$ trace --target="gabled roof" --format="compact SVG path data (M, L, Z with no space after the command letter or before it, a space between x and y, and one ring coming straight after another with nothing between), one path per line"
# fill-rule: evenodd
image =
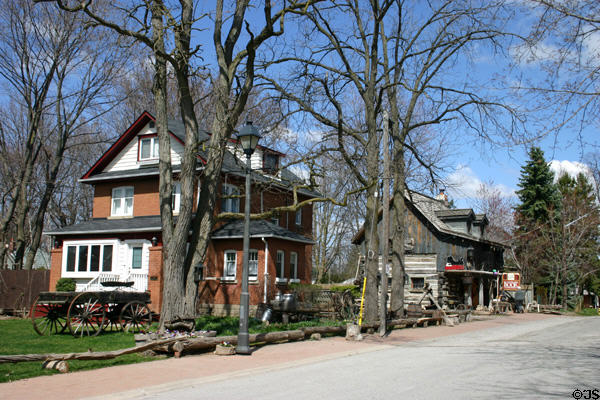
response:
M443 220L462 220L475 219L475 215L472 209L442 209L444 210L439 210L435 212L437 217Z
M104 169L149 122L156 122L155 117L145 110L138 118L117 140L83 176L80 180L85 181L96 175L101 174ZM167 121L168 130L172 137L183 145L185 144L185 127L183 123L178 120L171 119ZM207 141L210 137L210 133L201 129L198 132L198 141L201 143ZM204 163L207 158L207 152L200 150L197 155ZM286 156L284 154L272 149L269 149L259 145L258 147L281 156ZM230 142L237 142L233 137ZM234 159L233 155L226 152Z
M444 222L444 218L440 218L440 215L448 215L451 219L456 217L463 218L470 217L471 213L475 219L472 209L450 209L443 201L437 200L429 196L413 191L405 191L405 200L413 206L438 232L473 241L500 247L507 248L507 246L501 243L489 240L479 238L475 236L459 231L453 229ZM359 244L364 238L364 224L359 231L352 239L352 244ZM382 215L381 209L379 212L379 219ZM393 202L390 199L390 204Z

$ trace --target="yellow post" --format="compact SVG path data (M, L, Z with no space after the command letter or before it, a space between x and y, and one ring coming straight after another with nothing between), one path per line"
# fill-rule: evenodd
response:
M365 296L366 282L366 275L363 280L363 286L361 300L360 308L359 319L358 323L359 327L362 325L363 309Z

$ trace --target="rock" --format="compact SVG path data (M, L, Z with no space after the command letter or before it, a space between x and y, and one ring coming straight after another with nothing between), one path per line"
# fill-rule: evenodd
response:
M345 335L346 340L357 340L357 338L360 334L360 329L358 325L352 323L348 323L346 327L346 337Z
M321 340L321 338L322 338L320 333L313 333L312 335L311 333L310 340Z

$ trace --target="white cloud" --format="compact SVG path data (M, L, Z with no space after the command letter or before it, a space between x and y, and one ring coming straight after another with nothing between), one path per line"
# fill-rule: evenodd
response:
M458 165L455 171L446 178L446 182L448 186L447 191L451 199L474 199L478 197L478 191L484 182L480 179L470 167L465 165ZM493 188L497 189L503 197L511 197L515 196L515 190L503 184L494 184Z
M584 173L589 180L593 181L592 175L590 170L588 166L582 163L576 161L562 160L564 161L557 160L553 160L549 162L550 168L555 174L555 181L557 181L559 176L565 173L574 178L580 173Z

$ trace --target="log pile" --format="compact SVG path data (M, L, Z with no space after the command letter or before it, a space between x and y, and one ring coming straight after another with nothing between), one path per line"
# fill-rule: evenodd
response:
M0 355L0 363L15 363L20 362L43 361L46 367L68 371L68 365L56 363L54 361L83 360L101 360L112 359L123 355L143 352L148 350L171 354L178 358L185 352L191 352L212 349L223 342L227 342L233 345L237 344L237 336L206 337L208 336L196 337L181 336L166 339L149 341L145 343L139 343L134 347L114 351L52 354ZM336 325L332 326L324 326L306 327L295 330L253 334L249 335L249 342L254 345L290 341L303 340L327 334L340 335L346 333L347 325ZM427 316L422 318L402 318L388 321L387 325L390 329L395 328L426 326L432 321L438 323L443 317L435 312L431 317ZM379 329L379 322L361 325L362 330Z

